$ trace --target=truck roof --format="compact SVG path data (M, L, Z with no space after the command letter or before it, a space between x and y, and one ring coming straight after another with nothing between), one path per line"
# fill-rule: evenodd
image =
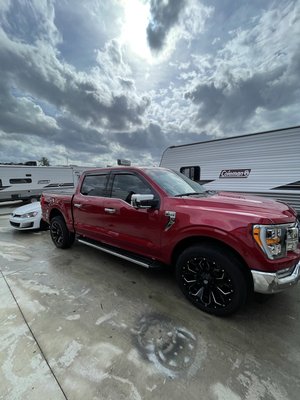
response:
M118 170L120 171L124 170L129 171L127 170L138 171L152 170L161 169L167 169L167 168L156 166L152 167L144 166L110 166L112 167L107 167L91 169L91 170L84 171L84 174L91 174L96 173L100 171L114 171Z

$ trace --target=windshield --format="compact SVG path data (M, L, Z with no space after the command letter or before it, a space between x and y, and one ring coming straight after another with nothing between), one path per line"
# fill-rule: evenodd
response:
M198 183L188 178L184 175L180 173L171 170L163 169L147 169L147 172L152 179L160 186L171 196L191 195L196 194L205 194L205 191L202 186Z

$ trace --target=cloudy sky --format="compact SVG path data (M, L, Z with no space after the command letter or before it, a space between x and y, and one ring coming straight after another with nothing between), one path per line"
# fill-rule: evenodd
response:
M53 165L66 163L96 166L115 164L118 158L130 159L135 164L158 165L164 148L172 145L300 125L300 0L294 0L107 0L0 0L0 162L22 162L47 157Z

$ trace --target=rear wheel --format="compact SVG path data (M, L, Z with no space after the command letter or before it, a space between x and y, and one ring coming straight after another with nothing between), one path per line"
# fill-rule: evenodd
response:
M210 244L200 244L188 248L182 253L178 259L176 267L176 274L179 285L185 296L197 307L203 311L220 316L230 315L236 311L245 303L248 291L246 278L242 270L242 266L238 260L229 252L222 249L218 249L214 246Z
M74 233L70 232L67 227L63 217L59 216L56 216L51 220L50 225L50 232L53 243L54 242L55 246L59 248L64 249L68 248L73 244L75 237Z

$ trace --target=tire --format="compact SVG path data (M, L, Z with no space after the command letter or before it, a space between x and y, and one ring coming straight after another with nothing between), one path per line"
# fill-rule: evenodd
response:
M64 249L68 248L73 244L75 237L74 233L70 232L69 231L64 220L62 216L57 216L52 219L51 218L50 227L50 232L52 240L56 247L61 248L59 249Z
M245 303L248 293L248 289L246 277L243 272L241 263L228 251L218 248L211 244L203 243L187 248L179 257L176 266L176 275L177 281L183 293L190 302L198 308L205 312L219 316L227 316L237 311Z

